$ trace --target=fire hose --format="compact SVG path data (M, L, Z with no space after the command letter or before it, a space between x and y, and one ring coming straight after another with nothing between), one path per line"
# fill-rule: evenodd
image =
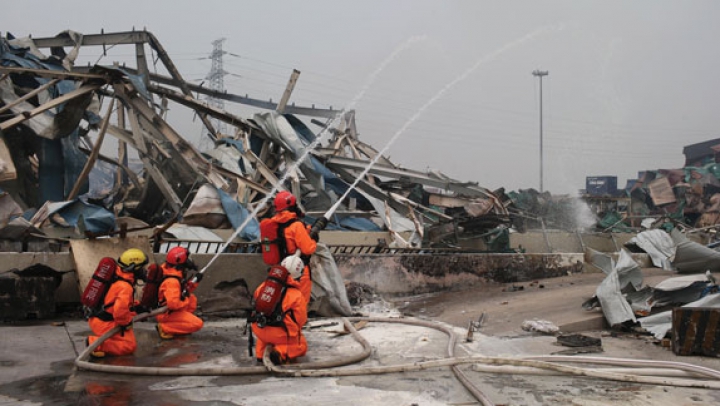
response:
M211 376L273 374L291 377L336 377L420 371L443 367L451 367L460 381L482 405L494 405L481 391L477 389L457 366L464 364L475 364L474 369L479 372L490 371L517 374L535 374L538 369L566 374L626 382L666 386L689 387L707 389L720 389L720 371L692 364L668 361L613 358L566 356L492 357L481 355L454 357L456 337L451 327L435 322L404 318L350 317L342 319L345 327L362 348L359 353L322 361L279 366L271 364L268 357L271 349L266 350L263 360L264 366L226 367L153 367L119 366L94 363L88 360L92 351L109 337L118 332L119 328L113 329L102 336L78 355L74 365L81 369L102 372L136 375L175 376ZM406 324L436 329L447 334L449 338L446 358L399 365L334 369L366 360L372 353L372 348L351 323L358 321ZM610 370L596 370L558 364L561 362L618 365L626 368ZM161 308L135 317L137 321L162 313L165 309ZM677 379L680 374L689 379ZM498 366L504 367L491 369Z

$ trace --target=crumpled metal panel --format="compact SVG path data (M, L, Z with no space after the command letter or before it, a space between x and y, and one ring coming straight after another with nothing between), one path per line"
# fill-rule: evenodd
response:
M218 192L223 209L227 215L234 229L237 230L250 216L250 212L243 206L222 190L218 188L217 191ZM244 228L237 234L242 238L248 241L255 241L260 239L260 231L258 219L252 218L247 223Z
M603 313L610 326L614 327L628 321L636 322L634 313L630 305L621 292L622 289L617 270L614 270L611 274L606 277L596 290L596 295L601 305Z
M629 321L636 322L636 317L630 304L623 293L638 291L641 287L643 278L640 268L632 258L627 250L622 250L617 262L614 266L612 271L598 287L596 291L596 295L601 305L603 313L610 326L613 327Z
M106 233L115 230L115 214L102 207L84 202L80 199L76 199L72 201L57 202L53 203L47 202L43 206L35 215L31 220L32 224L37 225L41 224L48 220L57 226L95 233Z
M287 119L277 112L267 112L253 115L253 121L257 123L264 131L269 138L280 145L290 153L286 155L285 163L288 168L293 165L303 156L306 146L302 139L298 135ZM325 187L322 176L314 171L313 163L309 159L305 159L299 163L298 168L302 172L318 194L319 199L324 200L324 204L328 207L336 201L325 191Z
M720 252L719 252L688 239L674 229L672 236L674 240L677 244L675 257L672 263L676 270L680 273L703 273L708 270L712 272L716 272L720 270Z
M654 265L659 268L670 270L672 269L671 261L675 254L675 243L668 233L661 229L655 229L653 230L643 231L628 241L628 243L633 243L645 251L650 257Z

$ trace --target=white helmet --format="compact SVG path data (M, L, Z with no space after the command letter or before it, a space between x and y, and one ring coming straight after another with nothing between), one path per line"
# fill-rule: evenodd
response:
M290 276L294 279L299 279L302 274L304 266L302 259L297 256L292 255L287 257L281 262L281 266L282 266L288 270Z

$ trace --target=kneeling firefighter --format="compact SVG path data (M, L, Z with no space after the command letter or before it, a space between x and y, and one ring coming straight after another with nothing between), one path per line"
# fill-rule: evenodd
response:
M162 339L171 339L178 335L186 335L199 331L203 326L203 321L193 313L197 310L197 297L186 288L187 274L188 270L198 269L190 259L190 252L184 247L174 247L168 251L165 262L161 266L163 277L158 293L159 306L167 306L167 312L157 315L157 331Z
M272 218L274 221L283 226L282 237L284 241L282 255L289 255L300 250L304 265L302 276L298 279L301 291L305 300L308 305L311 299L312 281L311 270L309 266L310 256L315 253L319 236L319 231L325 228L328 220L321 216L311 229L304 225L301 220L305 215L298 206L296 197L288 191L281 191L275 197L273 203L275 214Z
M148 259L144 252L137 248L133 248L125 251L118 259L112 282L104 297L102 304L102 310L88 318L89 325L94 335L90 335L87 339L87 345L94 343L98 338L114 328L120 326L121 330L107 339L99 346L95 350L92 355L96 357L102 357L106 355L120 356L133 354L137 346L136 340L131 323L136 313L134 305L134 287L136 280L144 278L144 266L148 263Z
M301 331L307 320L307 304L300 289L300 279L302 275L304 266L302 259L297 256L289 256L280 263L288 272L285 280L278 282L283 286L280 300L270 316L266 317L260 317L256 314L250 320L252 324L252 332L257 339L255 349L257 361L261 362L267 345L272 344L274 349L270 357L274 364L289 363L306 354L307 350L307 342ZM256 303L264 299L260 296L275 289L266 289L266 285L271 282L270 277L256 289L253 296Z

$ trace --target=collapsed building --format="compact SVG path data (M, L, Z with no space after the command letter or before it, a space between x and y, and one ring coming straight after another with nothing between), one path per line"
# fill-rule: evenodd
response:
M239 236L246 241L257 240L256 218L247 219L254 210L259 218L267 213L266 197L281 188L297 194L309 222L324 213L357 182L330 220L329 230L370 231L386 230L393 240L379 243L397 247L454 246L463 235L493 235L492 230L511 226L511 212L497 194L477 184L457 181L437 172L420 172L398 167L358 137L354 112L300 107L288 103L292 89L290 85L278 104L226 93L220 93L186 82L156 37L146 30L90 36L66 31L53 38L15 38L10 34L0 42L0 132L0 185L4 193L3 222L27 231L23 235L95 237L115 233L120 229L150 227L177 222L211 228L228 228L248 224ZM75 66L74 62L85 47L104 47L109 44L135 46L137 66ZM214 147L202 152L167 122L171 102L189 109L202 121ZM195 93L267 109L246 119L197 99ZM161 62L167 74L149 73L147 47ZM117 138L117 157L104 153L103 143L107 135ZM300 117L314 117L311 122L319 128L314 132ZM227 125L227 134L218 132L212 122ZM134 167L131 155L136 155L142 167ZM357 179L371 165L367 174Z
M289 103L298 72L293 72L283 97L276 103L212 90L186 82L156 37L147 30L89 35L66 31L53 38L0 38L0 214L0 249L4 251L68 251L68 241L146 232L154 253L164 252L167 240L191 238L216 245L205 253L248 253L257 251L258 219L269 214L268 200L278 190L288 190L298 196L308 224L332 210L328 231L348 231L360 235L381 232L383 238L323 239L327 244L368 245L367 253L410 252L419 256L374 259L372 264L345 259L345 276L390 293L418 292L472 284L479 281L514 282L581 272L587 250L599 244L616 253L624 243L607 231L631 231L641 220L675 219L674 225L716 224L717 204L715 166L702 157L703 170L698 166L676 171L647 171L622 197L631 203L612 206L607 213L627 209L612 220L597 221L581 199L528 190L506 192L452 179L437 171L422 172L399 167L372 146L360 140L354 111L302 107ZM76 66L75 61L84 48L109 46L134 46L136 65ZM213 147L201 151L170 124L169 117L178 105L200 118ZM246 119L197 98L199 94L266 110ZM147 50L160 61L165 73L149 73ZM595 227L610 238L582 235L578 230ZM511 236L542 229L542 233L512 243ZM228 235L217 230L234 230L238 235L232 245L222 245ZM116 140L116 154L103 147L109 135ZM88 255L93 246L74 246L75 255ZM525 253L529 255L476 256L472 253ZM549 229L567 230L559 237L545 232ZM242 284L231 278L226 285L234 289ZM227 298L214 291L207 301ZM86 261L77 261L70 266L87 267ZM443 252L456 256L423 255ZM332 251L343 254L347 246ZM698 165L696 157L689 164Z
M641 222L667 217L682 225L704 227L716 221L718 203L712 200L719 182L713 171L712 141L685 149L689 167L677 170L646 171L619 196L616 191L579 198L527 190L506 192L452 179L437 171L424 172L401 168L359 138L355 112L297 106L289 101L300 72L294 71L279 103L216 91L186 81L158 40L151 32L139 31L85 35L69 31L52 38L15 38L9 33L0 44L0 132L0 187L2 191L4 228L0 237L17 242L17 237L91 237L136 228L152 227L178 223L215 229L244 227L239 236L245 242L257 240L257 219L267 214L267 196L283 188L297 195L310 223L344 198L330 220L329 230L388 232L389 240L378 241L376 245L400 248L460 248L494 252L513 252L508 232L541 229L616 231L637 231ZM77 57L87 48L109 46L135 46L135 65L76 66ZM168 121L178 105L200 118L212 147L201 151ZM246 119L198 98L201 96L266 110ZM103 145L108 134L117 140L117 154L110 154ZM600 218L578 215L586 201ZM148 52L160 62L151 74L148 64Z
M717 151L720 150L720 138L684 146L685 163L682 168L639 171L637 179L629 179L624 189L617 189L617 178L613 176L597 177L588 177L584 198L597 214L599 218L597 228L603 231L634 232L652 228L662 228L669 232L676 228L695 232L699 230L712 234L706 236L714 238L715 229L720 217L720 165Z

